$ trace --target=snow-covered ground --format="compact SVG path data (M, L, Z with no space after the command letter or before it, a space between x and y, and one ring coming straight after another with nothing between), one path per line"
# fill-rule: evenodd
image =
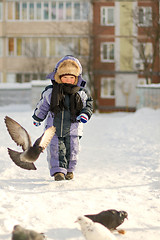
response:
M56 182L50 177L46 157L46 150L35 163L38 171L29 171L21 169L14 164L9 157L7 151L7 147L14 149L19 149L11 139L6 129L3 118L7 115L19 122L30 134L33 141L40 136L43 130L43 125L37 128L32 125L32 111L30 106L19 106L0 107L0 240L10 240L12 228L15 224L19 224L26 228L29 228L46 234L48 240L83 240L84 238L80 230L79 226L75 221L79 215L97 213L103 210L111 209L124 210L128 212L129 219L124 222L119 228L126 230L126 235L121 235L114 233L117 239L136 240L160 240L160 109L156 110L145 108L141 109L134 113L94 114L91 120L84 127L84 135L81 141L81 150L74 180L68 181Z

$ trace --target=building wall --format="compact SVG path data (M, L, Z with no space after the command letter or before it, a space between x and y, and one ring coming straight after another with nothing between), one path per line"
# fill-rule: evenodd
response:
M159 14L158 1L155 5L155 1L102 1L104 0L98 1L95 0L93 6L93 25L94 47L94 68L95 84L97 87L99 109L102 111L119 110L127 109L133 111L136 107L136 85L139 83L143 84L146 83L145 77L137 66L137 59L139 59L138 41L143 41L148 44L150 35L147 40L144 29L150 31L148 24L142 26L138 24L138 18L135 14L141 6L145 8L149 6L153 8L156 16ZM114 44L115 56L114 61L102 61L101 57L102 53L101 44L105 42L107 43L111 42ZM114 7L114 16L115 22L111 26L110 24L102 25L101 20L103 12L101 12L102 7ZM107 87L106 92L110 90L110 80L114 80L114 94L104 96L104 91L101 91L104 83L104 77L106 80L106 85ZM159 75L159 46L157 46L157 56L155 66L155 71L157 75L152 78L154 82L160 82ZM151 20L154 21L154 13ZM154 47L154 42L152 42L152 43Z
M104 111L129 109L133 110L136 105L136 92L135 88L138 82L145 82L145 77L136 66L136 59L138 59L138 52L136 48L138 43L137 38L144 42L146 39L145 32L146 26L137 27L131 12L137 7L150 6L154 7L155 16L159 14L159 8L153 4L157 1L137 1L93 0L95 1L85 0L80 2L90 2L89 8L90 12L89 18L73 21L58 20L54 21L49 20L45 21L24 21L16 20L12 21L7 19L7 2L12 3L16 1L7 1L3 0L3 21L0 21L0 42L2 51L0 59L0 82L7 82L8 80L15 81L20 78L18 81L27 81L34 80L36 64L41 65L41 70L45 73L52 71L57 61L63 56L63 51L50 56L49 47L51 45L47 45L47 54L43 56L34 57L23 56L12 55L8 53L9 43L9 39L14 38L15 48L17 41L32 39L44 40L48 43L51 38L58 39L67 38L73 41L81 40L77 44L75 49L81 49L78 57L84 67L89 54L89 45L92 45L92 40L86 44L86 39L93 39L93 46L90 55L93 53L93 73L98 100L99 110ZM114 8L114 24L106 25L101 24L102 7ZM159 58L159 46L156 46L157 52L154 81L155 83L160 81L159 75L159 69L160 65ZM111 48L114 44L114 59L105 60L103 50ZM81 46L87 46L83 50ZM62 1L57 0L57 4ZM40 73L39 76L44 79ZM92 17L92 9L93 11L93 20ZM91 36L92 28L93 31Z
M10 78L13 83L16 79L18 74L22 74L24 79L26 74L33 75L32 79L28 78L29 81L32 80L38 68L36 65L42 65L41 68L45 76L48 72L52 71L56 63L59 59L65 55L64 51L61 53L57 53L53 56L48 53L49 52L47 43L51 39L59 39L56 41L62 40L62 38L71 39L76 42L79 38L80 43L77 41L76 46L80 45L81 52L76 54L83 63L86 58L89 50L82 50L82 44L84 41L85 49L89 48L88 32L90 28L91 23L90 19L91 15L91 10L89 18L77 20L76 21L72 20L68 21L64 19L65 20L43 20L39 21L33 20L26 20L14 19L8 20L7 13L9 12L8 7L16 1L3 1L3 19L0 23L0 39L3 45L3 52L0 58L0 71L1 75L0 82L7 82ZM26 39L33 39L37 38L41 41L46 41L46 46L47 52L46 56L36 56L34 57L23 55L18 56L16 51L19 51L14 49L16 54L9 55L8 49L11 45L9 42L10 37L14 39L14 48L16 48L17 41L22 41ZM21 2L29 4L30 2L34 3L39 2L35 0L33 1L20 1L22 0L16 2L21 4ZM74 55L75 50L73 46L71 51L68 47L68 53ZM42 4L48 2L50 5L53 1L47 0L49 1L41 1ZM79 1L80 5L81 4L85 3L90 1ZM15 14L15 10L11 13ZM86 41L88 45L86 48ZM40 73L36 73L40 76ZM56 2L59 4L59 1ZM22 15L22 12L19 13ZM22 46L24 45L22 42Z
M134 49L133 45L134 25L132 15L133 7L134 9L135 5L133 2L117 2L115 7L116 7L117 18L116 27L116 36L115 40L117 45L116 50L117 54L116 59L116 69L117 73L115 75L115 107L125 107L126 109L133 108L137 105L135 100L136 96L135 86L136 86L138 81L136 73L133 73L134 65Z

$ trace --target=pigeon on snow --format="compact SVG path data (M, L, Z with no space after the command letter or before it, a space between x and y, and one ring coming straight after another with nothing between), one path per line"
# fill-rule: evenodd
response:
M76 221L77 222L80 224L81 229L82 233L84 236L86 240L116 240L116 237L105 227L102 224L94 222L88 218L84 216L79 216Z
M97 214L85 215L87 217L91 219L92 221L100 223L106 227L111 230L116 230L116 228L124 222L125 218L128 218L128 213L125 211L118 211L114 209L110 209L110 210L103 211Z
M10 156L10 157L15 164L24 169L31 170L36 170L36 168L33 162L37 160L40 154L47 146L53 137L55 133L55 127L53 126L49 128L43 133L41 137L38 138L32 146L30 135L28 133L21 125L11 118L7 116L6 116L4 120L8 131L11 137L15 142L17 145L22 147L23 151L24 152L18 152L8 148L8 152Z
M26 229L20 226L20 225L16 225L13 227L12 236L11 240L44 240L45 238L44 234L42 233L38 233L32 230Z

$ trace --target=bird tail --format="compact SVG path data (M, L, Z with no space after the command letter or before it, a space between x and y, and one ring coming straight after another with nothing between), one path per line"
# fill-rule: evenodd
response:
M8 153L13 162L18 166L24 169L29 170L36 170L36 168L34 164L33 163L23 162L20 160L20 154L22 153L13 150L9 148L8 149Z

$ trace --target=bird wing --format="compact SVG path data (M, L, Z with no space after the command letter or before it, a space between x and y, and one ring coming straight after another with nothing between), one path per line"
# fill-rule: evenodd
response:
M20 145L24 151L30 147L31 145L31 139L28 133L21 125L11 118L7 116L6 116L4 120L5 120L5 123L8 131L11 137L19 147Z
M37 169L33 163L26 162L22 162L20 159L20 154L22 153L20 153L9 148L8 147L8 152L10 157L15 164L20 167L27 170L35 170Z
M46 130L45 131L42 136L38 139L36 141L34 144L34 145L38 145L43 148L43 150L45 149L50 142L54 135L55 135L56 129L53 125L52 127L50 127Z
M102 224L95 222L94 225L95 232L100 236L101 236L101 239L114 240L116 240L116 237L112 234L110 230L102 225Z

